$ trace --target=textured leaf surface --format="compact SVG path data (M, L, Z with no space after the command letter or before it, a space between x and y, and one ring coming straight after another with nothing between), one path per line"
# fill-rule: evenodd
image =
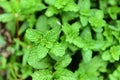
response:
M54 55L57 56L61 57L65 54L66 46L64 43L58 43L54 45L50 52Z
M61 69L59 70L54 73L54 80L77 80L76 76L75 75L75 74L70 71L66 69Z
M37 42L38 41L42 38L42 34L38 31L33 29L27 29L26 34L27 39L28 39L33 42Z
M53 73L49 70L41 70L34 72L34 74L32 75L32 79L35 80L52 80L52 74L50 73Z
M39 61L43 59L43 58L47 56L48 50L48 49L40 45L36 46L33 46L30 51L29 57L28 58L28 62L32 67L37 68L39 68L44 65L39 65Z
M70 56L68 55L63 56L60 60L59 59L55 65L55 69L57 69L64 68L68 66L72 60Z

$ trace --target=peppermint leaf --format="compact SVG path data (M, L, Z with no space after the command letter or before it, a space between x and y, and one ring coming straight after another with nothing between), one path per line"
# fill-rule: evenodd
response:
M28 57L28 61L29 65L30 65L35 68L39 69L42 65L40 65L39 61L40 63L40 59L41 60L47 56L48 50L48 49L40 45L36 45L38 46L34 46L30 49L30 53Z
M35 42L39 41L42 37L42 33L36 30L32 29L27 29L26 34L26 38L30 40L31 42Z

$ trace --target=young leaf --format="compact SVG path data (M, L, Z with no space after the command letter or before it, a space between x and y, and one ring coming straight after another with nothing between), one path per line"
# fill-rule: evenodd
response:
M39 41L42 37L42 33L39 33L41 32L33 29L27 29L26 32L26 38L30 40L31 42L35 42Z
M65 55L65 51L67 46L66 45L65 43L58 43L54 44L54 45L51 50L50 53L56 56L63 57L61 56Z
M62 27L62 29L66 36L66 42L67 40L70 44L71 43L73 42L75 38L77 38L79 34L79 30L81 26L80 25L78 26L72 26L67 23L65 23Z
M47 32L46 33L44 36L44 37L48 42L52 42L53 43L58 40L59 36L59 35L61 31L60 27L54 27L54 28L50 30Z
M88 20L92 27L94 28L95 26L95 29L100 29L100 28L105 26L106 25L106 21L104 20L103 19L104 16L103 11L99 10L93 10L95 9L91 10L91 15ZM99 16L98 17L98 15L99 15Z
M106 25L106 22L104 20L100 19L99 19L96 17L90 17L88 20L91 25L91 26L96 27L102 27Z

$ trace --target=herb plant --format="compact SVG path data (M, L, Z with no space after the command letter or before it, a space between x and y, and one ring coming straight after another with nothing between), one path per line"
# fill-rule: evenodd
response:
M0 80L120 80L120 40L120 0L0 0Z

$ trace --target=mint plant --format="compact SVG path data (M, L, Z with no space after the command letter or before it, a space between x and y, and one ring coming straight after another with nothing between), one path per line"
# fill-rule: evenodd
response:
M0 0L0 80L58 80L119 80L120 70L120 66L119 62L120 58L120 37L119 33L120 29L120 1L118 0L60 0ZM13 39L9 44L8 39Z

